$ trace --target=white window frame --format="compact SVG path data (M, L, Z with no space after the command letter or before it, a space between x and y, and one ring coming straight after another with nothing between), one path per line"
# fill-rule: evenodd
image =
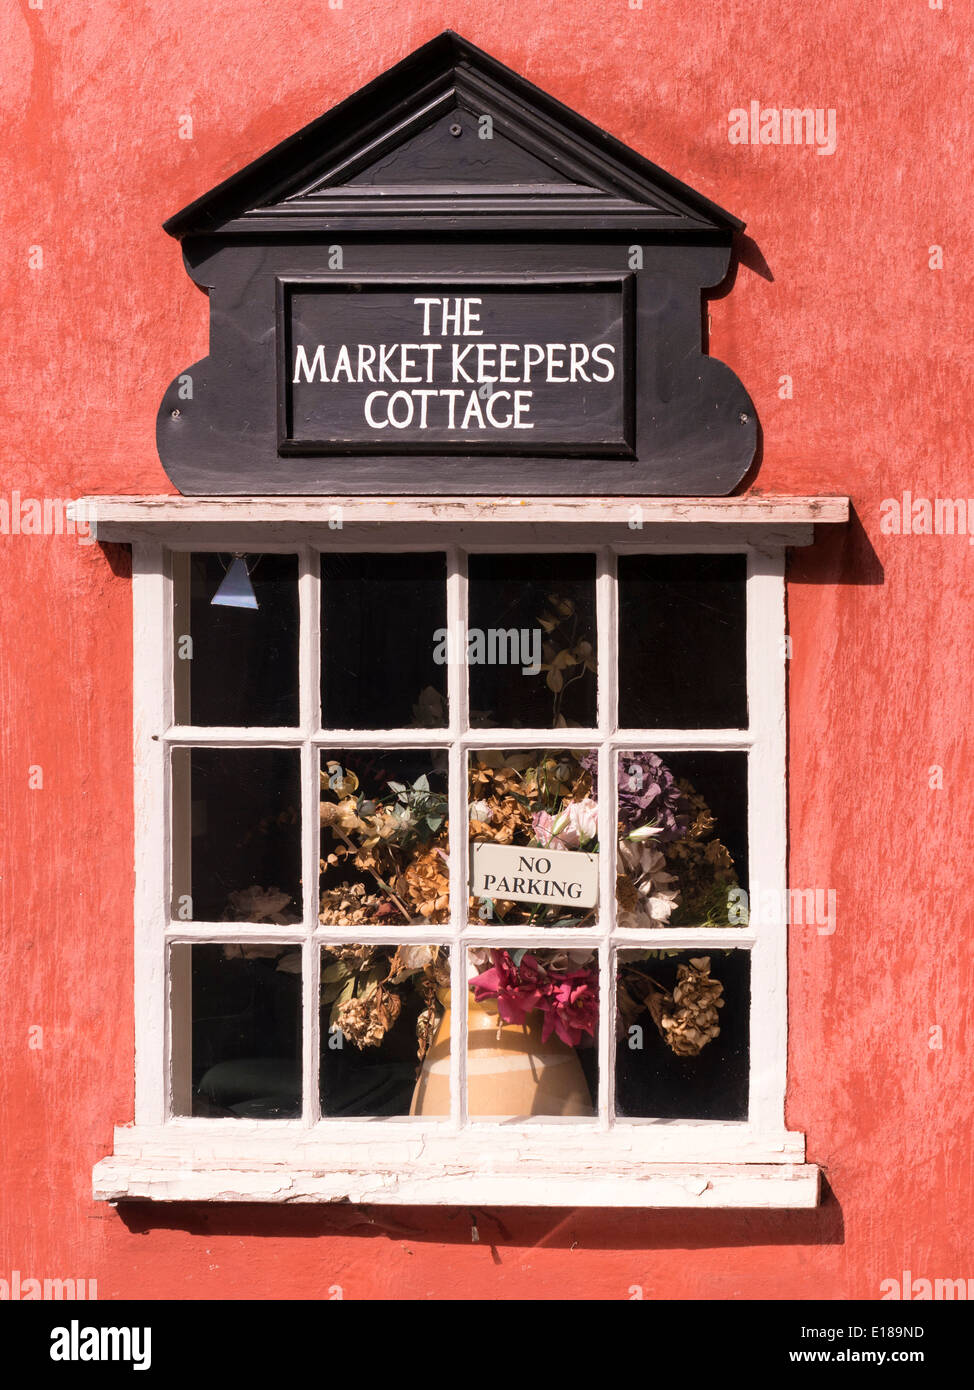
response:
M135 1124L116 1128L114 1154L95 1165L94 1194L103 1199L239 1200L520 1205L809 1207L818 1202L819 1169L804 1162L804 1135L787 1130L784 1117L787 1052L787 923L771 919L752 927L621 929L610 939L616 856L614 759L619 750L741 750L748 753L749 880L787 904L785 548L811 542L813 519L842 520L811 507L778 525L766 511L723 523L719 502L705 520L654 521L658 500L645 503L651 522L631 531L621 510L613 524L604 504L584 503L585 516L539 501L531 524L484 518L484 502L470 503L469 522L429 502L424 512L398 501L403 520L382 524L381 498L361 522L352 513L339 530L308 517L306 503L277 508L229 502L219 524L143 511L130 521L120 498L116 521L98 522L99 538L127 537L133 545L135 797ZM600 798L600 919L597 927L557 931L512 926L498 934L513 944L598 946L601 982L614 979L613 947L748 948L751 964L749 1117L742 1121L613 1119L614 1085L603 1080L597 1119L467 1120L465 1114L465 1018L457 1017L451 1060L452 1118L319 1118L317 1085L319 946L349 939L349 928L323 929L317 919L318 819L318 748L450 746L451 925L396 927L396 940L449 943L454 998L466 994L465 947L499 940L466 921L468 847L465 754L475 748L542 746L600 746ZM451 632L466 610L465 552L585 551L596 554L599 715L597 730L466 729L466 665L449 664L449 726L446 730L322 731L319 725L318 555L321 550L444 550L448 557L447 618ZM248 940L300 942L303 952L303 1114L300 1120L229 1120L171 1115L167 961L171 944ZM302 862L304 925L299 928L240 923L189 923L170 920L170 760L173 749L184 745L299 747L302 761ZM616 555L633 552L744 553L747 557L747 653L748 729L616 731ZM300 728L181 728L173 724L173 590L168 553L202 550L298 553L300 612ZM614 989L600 989L599 1077L614 1076ZM390 940L389 929L355 927L355 940Z

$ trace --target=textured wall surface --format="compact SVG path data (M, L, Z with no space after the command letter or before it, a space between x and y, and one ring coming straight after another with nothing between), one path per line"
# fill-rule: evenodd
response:
M207 351L206 299L188 281L163 219L444 28L452 27L749 223L733 289L712 302L711 351L731 365L756 401L764 434L759 490L850 493L859 520L790 564L791 882L837 892L837 930L792 929L789 1120L829 1180L824 1206L809 1213L496 1211L479 1214L480 1244L472 1244L469 1213L434 1209L114 1209L90 1201L90 1171L133 1110L131 660L129 552L58 537L0 535L0 699L2 964L0 1273L97 1278L100 1297L322 1297L338 1283L347 1297L627 1297L635 1284L649 1297L876 1297L889 1276L971 1276L971 791L968 782L974 552L966 536L881 534L880 501L908 490L927 499L972 497L969 16L958 0L780 7L751 0L622 1L347 1L337 10L318 0L164 0L108 8L71 0L19 1L0 10L4 95L0 182L4 191L0 497L170 491L153 445L156 406L175 372ZM835 110L836 150L730 143L727 113L750 104ZM188 113L194 138L178 138Z

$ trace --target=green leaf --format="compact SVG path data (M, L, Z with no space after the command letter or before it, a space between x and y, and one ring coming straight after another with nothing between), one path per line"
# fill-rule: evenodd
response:
M388 962L384 962L358 975L355 987L356 998L362 999L366 998L386 979L388 972Z
M352 974L346 982L340 993L333 1003L330 1015L330 1026L337 1026L340 1007L352 997L355 987L355 976Z
M429 791L429 784L427 776L423 774L414 781L412 789L427 792Z

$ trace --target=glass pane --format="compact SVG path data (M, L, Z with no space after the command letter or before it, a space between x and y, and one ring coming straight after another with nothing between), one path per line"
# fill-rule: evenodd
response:
M324 1116L421 1115L425 1117L449 1114L449 1030L443 1028L444 1004L449 995L449 961L447 948L433 945L353 945L324 947L321 959L321 1109Z
M663 927L746 925L747 855L747 755L742 752L632 752L619 754L619 838L616 889L618 925L623 928L651 930Z
M537 555L470 555L468 562L468 601L469 619L466 657L469 667L470 726L475 727L590 727L596 725L596 663L595 556L541 554Z
M198 748L172 751L173 815L173 920L271 922L287 925L302 920L300 821L300 756L297 750Z
M321 683L322 727L337 729L369 729L403 727L442 727L447 724L446 601L446 556L440 553L422 554L329 553L321 556Z
M171 949L171 992L174 1113L182 1115L236 1117L258 1119L295 1118L301 1115L301 948L295 944L174 945Z
M574 927L594 925L597 917L598 863L597 754L591 750L482 750L469 755L470 921L496 926Z
M251 554L244 557L257 608L212 603L227 576L234 558L231 554L173 553L174 631L174 702L176 723L232 727L299 725L298 664L299 623L298 600L298 560L296 555Z
M750 961L746 950L668 951L625 951L619 952L617 974L616 1106L619 1117L718 1120L745 1120L748 1112Z
M747 727L746 664L745 555L621 555L618 562L619 606L619 724L631 728L708 728Z
M598 963L596 950L539 950L471 948L468 953L468 1112L472 1117L523 1118L530 1116L595 1116L597 1108Z
M332 750L321 754L319 920L325 925L444 923L449 919L447 750Z

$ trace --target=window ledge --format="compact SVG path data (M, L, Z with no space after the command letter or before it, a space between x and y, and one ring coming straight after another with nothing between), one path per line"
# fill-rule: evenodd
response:
M88 496L70 504L69 518L90 526L97 539L125 540L182 525L204 526L294 524L336 530L358 525L421 523L492 523L613 525L631 532L633 541L648 527L681 525L778 527L785 531L785 544L810 545L814 523L843 524L849 520L851 502L844 496L747 495L721 498L611 497L428 497L414 496L254 497L201 497L176 495Z
M643 1146L615 1134L568 1141L556 1159L549 1139L533 1143L529 1126L517 1132L501 1125L466 1143L460 1135L405 1134L392 1142L385 1137L358 1144L326 1143L303 1130L260 1136L260 1143L225 1134L206 1139L200 1129L153 1131L143 1139L135 1127L119 1131L115 1154L94 1166L93 1197L114 1203L127 1200L438 1205L600 1207L812 1208L819 1202L819 1168L804 1162L800 1136L789 1135L770 1161L644 1161L636 1152ZM636 1126L633 1136L646 1135L646 1127Z

